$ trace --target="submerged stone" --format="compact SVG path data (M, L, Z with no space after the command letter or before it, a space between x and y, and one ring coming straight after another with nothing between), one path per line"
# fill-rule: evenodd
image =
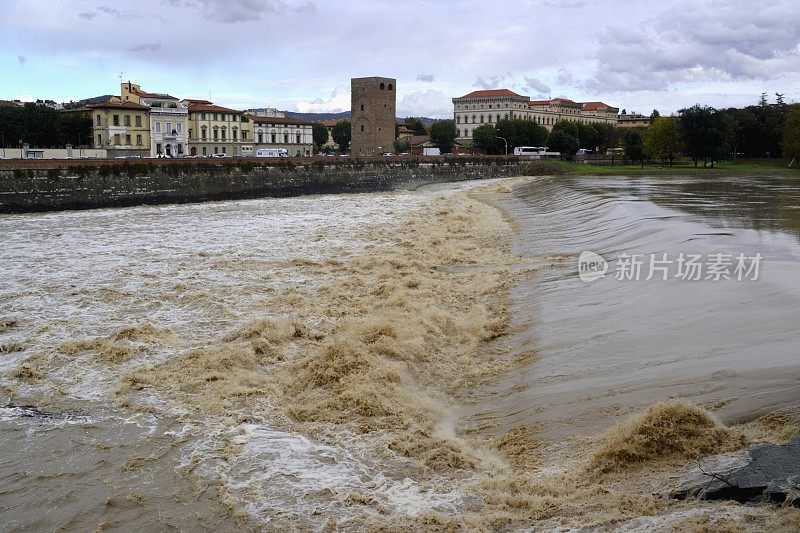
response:
M696 469L692 478L671 494L675 499L697 498L707 500L718 500L723 499L752 504L772 503L777 504L789 504L800 508L800 436L784 445L763 444L752 447L742 455L717 462L717 464Z

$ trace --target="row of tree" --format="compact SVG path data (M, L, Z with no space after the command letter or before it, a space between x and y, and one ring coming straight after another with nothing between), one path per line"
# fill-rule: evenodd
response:
M517 146L545 146L570 158L579 148L596 149L602 153L622 151L629 160L642 161L646 158L671 164L682 156L687 156L697 165L701 160L706 164L722 159L734 159L738 157L778 157L782 154L790 160L800 158L800 104L789 105L783 102L782 95L778 94L776 104L768 104L763 94L760 105L743 108L731 108L719 110L699 104L679 111L676 116L662 117L655 110L652 115L650 127L646 129L619 128L608 124L584 124L566 121L557 122L549 133L544 127L523 119L502 120L476 128L473 134L473 144L489 154L511 153Z
M63 147L68 144L75 146L88 145L92 144L92 125L90 116L86 113L76 112L57 111L46 106L27 102L24 106L8 106L0 107L0 143L4 148L18 147L20 142L39 147Z

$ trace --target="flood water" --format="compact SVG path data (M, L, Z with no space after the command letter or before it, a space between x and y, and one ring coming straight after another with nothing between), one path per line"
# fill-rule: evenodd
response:
M398 227L435 195L444 198L472 185L453 184L409 192L259 200L58 213L0 216L0 415L0 529L206 530L291 527L320 530L331 520L351 519L349 530L431 511L458 516L470 498L445 474L417 476L407 463L387 464L372 454L383 433L375 431L375 441L320 423L303 432L273 414L276 398L264 396L200 405L207 397L181 382L180 370L170 375L176 382L137 390L135 402L118 392L140 368L150 369L229 337L228 333L261 317L301 316L310 327L326 327L318 306L335 285L364 291L357 269L346 278L336 265L379 255L385 246L364 228ZM787 179L754 178L677 179L673 178L531 178L505 193L491 192L485 196L515 221L511 248L533 272L510 286L508 343L512 352L534 351L538 356L514 371L481 382L468 403L453 410L467 422L494 422L501 429L523 422L538 422L553 443L571 435L595 434L627 414L670 396L686 398L716 412L726 422L742 421L800 401L800 274L800 181ZM620 254L676 258L681 254L762 256L758 280L615 279ZM577 257L584 251L595 252L610 262L606 277L585 283L578 276ZM217 360L242 370L227 355ZM286 359L302 356L287 347Z
M583 177L579 178L545 178L522 185L502 204L520 222L515 251L535 262L547 257L565 258L515 289L513 312L517 342L536 345L541 359L499 387L503 399L475 413L478 418L505 417L507 425L523 419L547 422L552 436L597 431L619 416L673 395L714 409L725 422L740 422L777 408L797 405L800 398L800 226L800 179L728 177L707 179ZM702 264L715 254L751 257L762 254L758 278L708 280L704 270L700 280L678 278L677 260L681 253L703 255ZM578 277L577 256L588 249L610 261L606 277L585 283ZM644 259L639 279L617 279L618 256L640 254ZM661 270L647 281L650 256L670 262L666 281Z

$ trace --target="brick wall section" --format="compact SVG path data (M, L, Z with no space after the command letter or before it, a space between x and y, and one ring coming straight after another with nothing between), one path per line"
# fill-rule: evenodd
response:
M481 157L387 158L298 158L264 161L250 159L202 160L96 160L34 160L0 161L0 213L10 213L127 206L146 204L196 202L214 200L269 197L282 197L312 194L385 191L401 188L414 188L427 183L458 181L520 175L523 163L516 158Z

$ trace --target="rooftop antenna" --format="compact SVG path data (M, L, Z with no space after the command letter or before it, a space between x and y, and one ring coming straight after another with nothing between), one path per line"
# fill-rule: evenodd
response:
M125 74L125 72L124 71L120 71L119 75L118 75L120 82L121 84L124 78Z

